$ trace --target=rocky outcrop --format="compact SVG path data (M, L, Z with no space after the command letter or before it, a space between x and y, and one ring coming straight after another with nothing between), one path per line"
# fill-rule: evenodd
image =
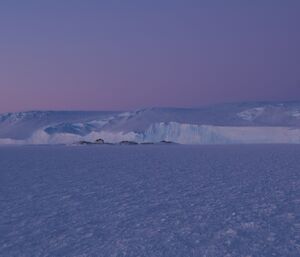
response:
M105 144L105 141L104 140L100 138L101 139L97 139L95 142L95 144Z
M77 142L77 144L82 145L100 145L105 144L105 141L104 140L100 138L101 139L97 139L95 142L85 141L84 140L82 141Z
M91 145L94 143L87 141L79 141L78 144L81 145Z
M174 142L170 141L163 140L159 142L162 144L176 144Z
M118 144L123 145L138 145L138 143L134 141L122 141Z

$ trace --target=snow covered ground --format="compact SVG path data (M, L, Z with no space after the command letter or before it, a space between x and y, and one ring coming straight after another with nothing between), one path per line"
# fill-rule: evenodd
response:
M10 257L61 256L65 257L116 256L153 256L157 257L194 256L219 257L230 256L272 256L285 257L300 256L300 145L256 145L206 146L150 145L146 146L4 146L0 147L0 257Z

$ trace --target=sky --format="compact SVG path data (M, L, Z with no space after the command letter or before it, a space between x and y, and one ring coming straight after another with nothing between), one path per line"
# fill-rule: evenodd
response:
M126 110L148 107L197 107L202 105L226 102L294 100L300 100L300 0L294 0L126 0L25 0L0 0L0 112L31 110Z

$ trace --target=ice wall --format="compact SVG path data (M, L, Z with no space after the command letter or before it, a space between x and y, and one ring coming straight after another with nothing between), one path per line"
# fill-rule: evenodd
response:
M173 122L168 123L158 123L151 125L149 129L144 132L143 141L152 142L158 142L162 140L166 140L184 144L240 144L263 143L300 143L300 128L276 127L228 127L203 125L183 124Z

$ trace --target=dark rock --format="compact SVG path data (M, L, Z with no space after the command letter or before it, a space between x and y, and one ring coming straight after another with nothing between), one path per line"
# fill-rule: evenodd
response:
M104 144L106 142L104 140L100 138L101 139L98 139L94 142L97 144Z
M118 144L123 145L137 145L138 143L134 141L122 141Z
M83 145L91 145L94 143L87 141L79 141L78 144Z
M170 141L163 140L159 143L168 144L176 144L174 142Z

